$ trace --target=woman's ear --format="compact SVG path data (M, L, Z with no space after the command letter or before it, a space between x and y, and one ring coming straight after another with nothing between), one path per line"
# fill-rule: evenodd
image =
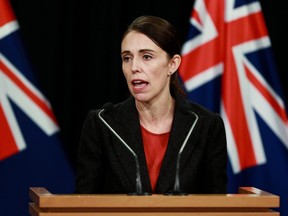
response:
M169 70L171 74L170 75L174 73L179 68L181 61L181 56L177 54L175 54L169 61Z

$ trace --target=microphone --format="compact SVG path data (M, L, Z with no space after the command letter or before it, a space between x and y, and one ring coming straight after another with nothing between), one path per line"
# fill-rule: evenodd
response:
M143 193L142 188L142 184L140 174L140 167L138 157L136 154L129 146L116 132L105 120L101 115L104 111L107 112L108 112L112 111L113 105L111 102L107 102L109 103L104 104L101 110L99 111L98 116L99 118L107 127L121 142L129 151L133 156L135 161L136 169L136 188L135 192L127 194L130 195L151 195L148 193Z
M172 192L168 192L164 194L167 195L187 195L189 194L181 190L180 185L180 165L180 161L183 150L184 149L191 134L192 133L195 126L199 118L198 115L193 112L188 108L189 109L184 109L186 106L182 108L184 111L195 116L195 119L189 130L183 143L178 153L176 163L176 168L175 179L174 188Z

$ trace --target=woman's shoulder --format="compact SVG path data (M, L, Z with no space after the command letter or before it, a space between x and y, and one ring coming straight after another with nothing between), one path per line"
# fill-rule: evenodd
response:
M178 101L178 105L183 111L181 112L185 112L190 111L190 113L192 112L197 115L197 116L201 122L205 122L207 124L208 122L215 123L223 124L223 119L220 114L220 113L215 112L204 106L198 103L193 101L186 98L184 98L179 100Z
M215 112L200 104L192 101L189 101L189 102L191 109L195 110L193 111L200 113L198 114L207 115L212 115L219 114Z
M190 100L187 98L177 98L176 103L178 103L178 105L183 111L190 110L198 115L210 116L217 115L219 114L215 112L200 104L194 101Z
M133 98L129 98L131 97L127 98L127 99L120 102L115 103L109 102L104 103L102 106L103 107L93 108L88 111L88 115L98 115L99 112L112 113L116 113L120 111L120 112L122 111L126 112L126 110L130 108L133 104Z
M95 118L99 119L101 116L104 117L109 120L109 119L115 121L123 121L131 116L136 113L136 109L134 101L134 99L130 97L129 98L120 102L116 103L108 102L104 104L101 108L91 109L88 111L88 115L87 118Z

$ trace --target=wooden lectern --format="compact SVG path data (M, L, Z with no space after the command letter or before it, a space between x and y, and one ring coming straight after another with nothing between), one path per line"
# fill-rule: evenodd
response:
M239 194L219 194L203 195L193 194L185 196L171 196L155 194L148 196L135 196L114 194L92 195L62 194L52 194L43 187L31 187L29 191L29 196L32 201L29 205L29 212L31 216L127 216L131 215L136 216L192 216L262 216L280 216L279 212L274 211L270 208L279 208L279 196L251 187L239 187Z

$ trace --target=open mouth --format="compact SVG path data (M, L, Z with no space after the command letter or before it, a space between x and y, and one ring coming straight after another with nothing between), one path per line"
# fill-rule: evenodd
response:
M148 82L141 80L134 80L133 79L132 84L134 87L135 88L142 88L147 86L148 84Z

